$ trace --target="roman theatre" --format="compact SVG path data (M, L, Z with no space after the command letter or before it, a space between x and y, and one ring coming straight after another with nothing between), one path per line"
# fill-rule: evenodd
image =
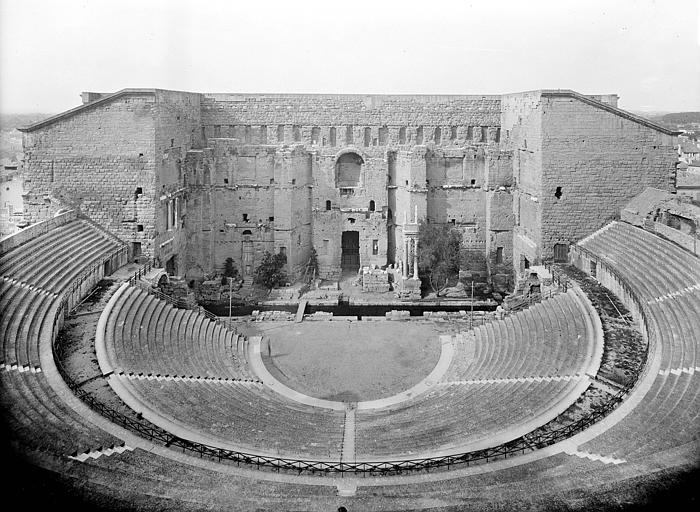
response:
M252 510L354 511L407 510L631 510L690 495L700 460L700 337L700 206L676 195L676 132L619 108L615 94L586 95L570 90L542 90L500 95L337 95L194 93L156 89L125 89L112 93L84 92L80 106L23 128L24 229L0 240L0 396L8 494L34 507L67 505L79 510ZM436 297L419 274L424 224L448 227L460 240L459 284ZM271 256L281 256L288 282L254 299L254 278Z

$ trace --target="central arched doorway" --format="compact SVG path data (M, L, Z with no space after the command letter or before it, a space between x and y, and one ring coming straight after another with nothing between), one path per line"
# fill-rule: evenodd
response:
M357 272L360 265L359 242L359 231L342 231L341 246L342 250L341 257L341 267L343 272Z

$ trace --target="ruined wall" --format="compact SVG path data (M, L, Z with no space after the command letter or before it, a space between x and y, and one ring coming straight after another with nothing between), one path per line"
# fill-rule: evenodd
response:
M611 220L617 218L622 207L647 187L674 191L673 174L676 157L671 136L628 117L625 112L606 110L573 97L544 95L542 99L543 156L542 187L539 203L542 211L541 245L543 258L552 258L555 243L573 243L598 229Z
M309 259L312 245L312 171L313 163L312 156L299 145L292 148L278 148L275 154L274 219L274 228L275 246L278 252L282 246L287 255L287 271L292 275L298 274Z
M439 144L460 145L469 140L480 142L489 138L496 140L500 123L500 96L424 95L316 95L294 94L202 94L202 120L207 137L235 137L246 143L262 143L277 144L298 142L310 147L342 147L353 145L360 147L413 146L433 141Z
M539 260L541 235L539 218L541 213L538 201L542 188L542 121L541 96L539 91L505 95L502 98L501 128L502 132L503 149L510 152L512 164L512 197L514 225L513 230L513 250L512 263L517 270L523 270L526 261L532 264Z
M286 253L288 262L288 272L293 273L309 259L311 243L311 212L310 191L311 163L310 156L300 148L275 148L271 146L241 146L236 139L210 139L211 148L190 151L186 158L185 171L188 194L186 234L188 240L186 264L188 277L196 278L213 271L222 271L226 258L231 257L242 274L251 275L261 261L265 251Z
M154 119L155 99L152 93L144 92L123 95L110 101L86 107L70 115L58 116L53 121L24 132L23 140L24 152L25 209L27 220L35 222L49 217L60 208L77 208L108 230L128 242L140 242L145 254L154 255L155 248L152 242L155 236L156 160L154 141L155 123Z
M156 253L162 265L173 257L176 262L174 270L181 275L185 270L180 260L186 246L186 232L183 228L183 220L187 215L183 166L183 161L188 150L202 147L200 108L200 94L174 91L156 90L155 126L156 176L156 189L158 193L155 216L155 239ZM172 216L168 222L168 215Z
M350 147L331 155L324 155L314 152L313 182L313 244L318 254L320 274L324 277L338 277L340 269L342 252L341 247L342 231L358 231L359 237L361 266L375 265L385 265L387 261L388 234L387 225L389 202L387 186L388 180L388 163L385 157L374 152L366 152L356 147ZM343 186L339 186L340 160L343 155L360 156L362 163L355 183L345 182Z

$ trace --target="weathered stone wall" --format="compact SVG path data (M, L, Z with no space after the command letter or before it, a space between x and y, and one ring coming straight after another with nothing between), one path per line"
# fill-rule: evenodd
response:
M70 115L61 116L24 134L25 215L30 222L46 219L61 208L76 208L108 230L127 242L140 242L145 254L153 255L155 250L153 242L156 232L155 217L157 196L155 173L155 99L152 93L143 92L123 95L108 102L86 107Z
M186 231L182 228L183 220L187 214L183 168L183 161L188 150L202 147L200 94L175 91L156 90L155 127L156 168L156 187L158 195L156 217L156 236L154 242L157 249L156 253L162 265L171 258L177 260L175 271L182 275L185 270L181 260L186 244ZM175 209L175 222L167 222L169 208Z
M311 158L302 148L277 148L270 146L241 146L236 139L210 139L211 148L190 151L185 162L187 188L189 192L186 236L188 240L186 265L189 277L196 278L213 271L222 271L226 258L231 257L242 274L249 276L260 263L265 251L286 253L289 273L294 273L309 260L311 244Z
M207 137L235 137L246 143L266 143L275 144L299 142L309 147L342 147L353 145L366 147L405 146L420 145L438 139L440 144L460 145L469 140L480 142L488 137L496 141L500 119L500 96L422 95L321 95L287 94L202 94L202 120ZM349 126L353 137L345 136ZM331 131L335 127L335 144Z
M541 249L543 258L552 258L555 243L573 243L595 231L614 218L619 218L619 212L628 201L648 187L652 187L672 191L676 156L671 136L635 121L618 112L605 110L572 97L542 96L543 155L541 204Z

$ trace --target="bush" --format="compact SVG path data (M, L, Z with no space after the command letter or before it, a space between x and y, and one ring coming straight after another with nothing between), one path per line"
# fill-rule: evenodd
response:
M279 253L273 255L269 251L265 251L261 264L254 270L254 282L264 286L269 289L279 286L287 282L287 274L282 270L287 260L286 255Z
M458 277L462 255L461 241L462 243L462 234L450 224L431 224L423 220L419 226L418 261L419 272L422 280L426 280L437 294L451 283L456 281Z

